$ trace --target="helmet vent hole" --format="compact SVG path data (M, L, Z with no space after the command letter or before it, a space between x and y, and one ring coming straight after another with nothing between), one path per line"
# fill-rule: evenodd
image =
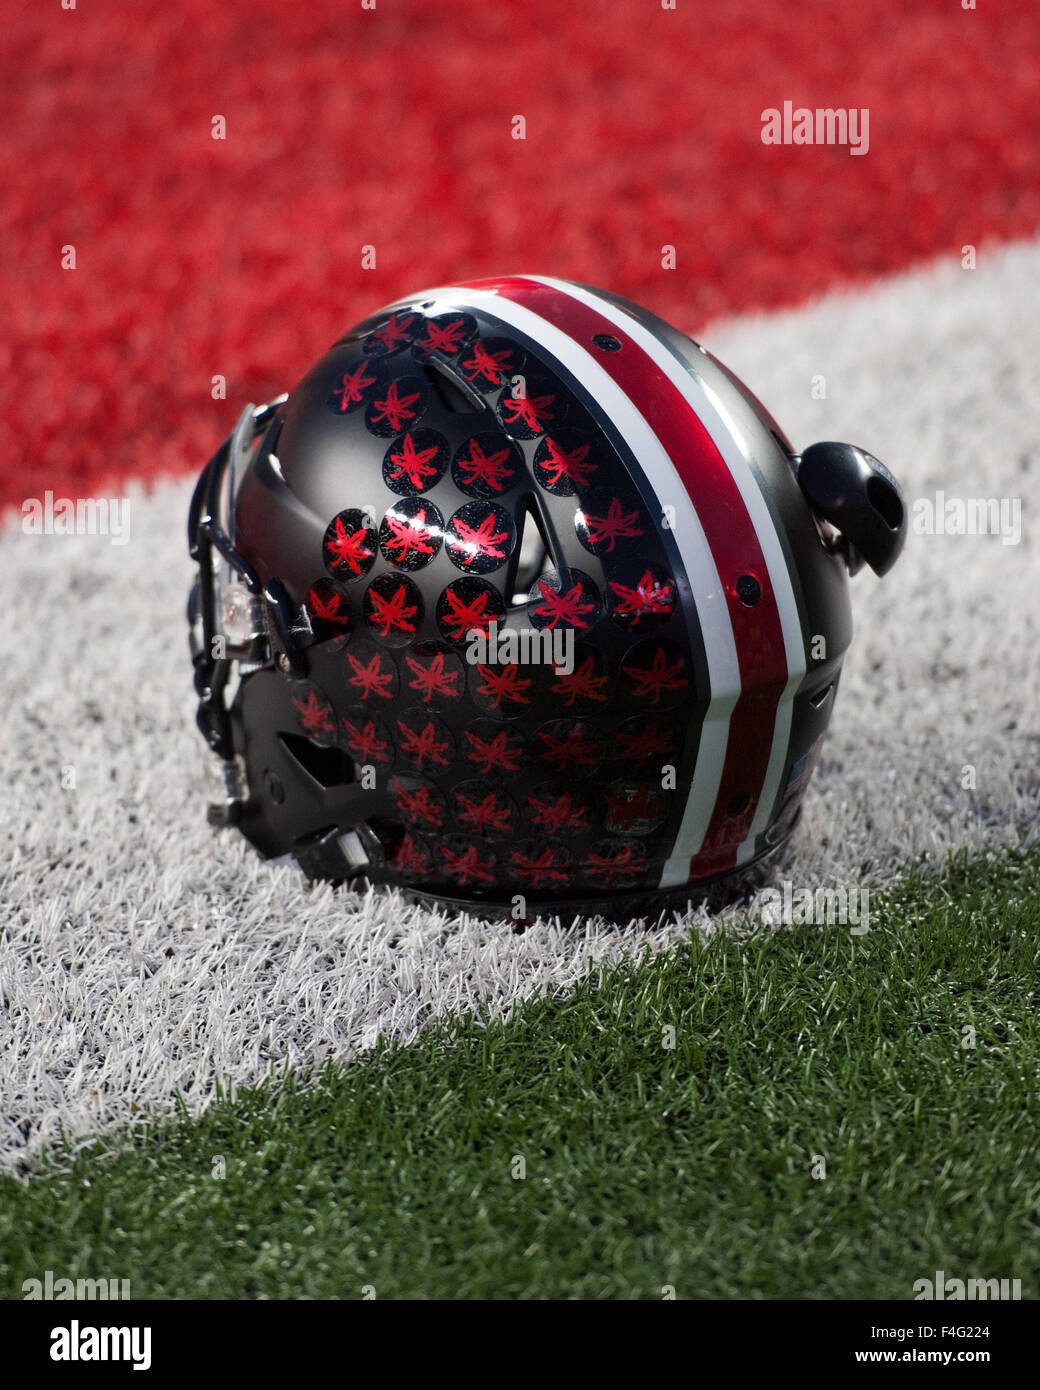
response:
M827 700L830 695L833 688L833 683L828 683L825 687L811 695L809 698L810 705L815 709L820 709Z
M622 345L620 341L612 335L606 334L595 334L592 340L594 345L602 351L613 352L619 351Z
M540 577L554 569L547 535L541 518L532 500L529 496L524 502L523 509L517 517L516 573L513 582L510 601L513 606L523 606L528 602L531 591Z
M736 817L742 815L747 809L750 802L750 795L746 792L738 792L730 800L727 807L727 816L732 817Z
M345 751L335 746L323 747L300 735L283 733L279 735L279 741L288 756L323 788L327 789L352 783L356 780L354 761Z
M434 392L443 406L453 414L471 414L483 412L486 408L485 403L478 393L466 384L458 379L440 362L434 360L424 364L425 375Z
M902 501L895 489L882 477L876 474L868 478L866 485L867 498L873 508L881 517L887 526L894 531L899 529L903 520L903 506Z

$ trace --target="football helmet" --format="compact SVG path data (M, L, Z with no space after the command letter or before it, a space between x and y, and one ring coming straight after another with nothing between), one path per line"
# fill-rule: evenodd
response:
M664 905L760 861L790 836L830 717L851 629L846 576L864 562L884 575L906 539L906 510L898 484L878 460L854 445L818 442L799 454L748 388L702 347L635 303L578 284L533 276L478 281L414 294L380 310L339 339L286 397L247 409L200 476L190 508L189 545L200 570L189 605L199 725L224 770L224 787L209 819L238 828L264 856L292 856L309 876L400 887L412 895L496 916L597 910L619 916L644 903Z

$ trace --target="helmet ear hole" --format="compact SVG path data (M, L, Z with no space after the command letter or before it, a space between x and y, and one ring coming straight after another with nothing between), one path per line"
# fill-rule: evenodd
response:
M529 594L539 577L553 569L554 565L548 534L533 500L530 496L524 499L523 508L517 519L516 573L510 591L510 603L522 607L528 600Z
M281 733L279 741L287 756L307 773L322 788L327 789L352 783L356 780L356 771L353 759L338 746L321 746L300 735Z

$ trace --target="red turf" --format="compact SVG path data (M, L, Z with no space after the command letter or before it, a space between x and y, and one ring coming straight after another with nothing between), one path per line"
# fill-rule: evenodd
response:
M1032 233L1040 223L1040 137L1035 118L1040 78L1040 11L963 11L957 0L918 0L910 10L876 0L847 7L821 0L791 6L735 0L663 10L657 0L570 5L548 0L500 6L481 0L378 0L374 11L353 0L211 4L209 0L90 0L67 12L54 0L9 18L1 73L8 114L1 157L8 225L1 252L7 280L0 435L0 502L50 487L75 496L91 484L198 467L236 417L241 402L283 390L349 324L397 293L459 278L536 270L602 285L643 301L692 332L723 311L795 302L836 282L862 279L973 243ZM765 147L760 138L762 109L794 104L870 108L870 151L862 158L837 147ZM211 400L210 378L228 377L228 401ZM78 269L60 269L61 247L75 245ZM676 246L677 269L661 269L661 245ZM361 270L362 246L376 246L377 270ZM226 117L227 141L211 139L211 119ZM511 139L510 121L525 116L527 141Z

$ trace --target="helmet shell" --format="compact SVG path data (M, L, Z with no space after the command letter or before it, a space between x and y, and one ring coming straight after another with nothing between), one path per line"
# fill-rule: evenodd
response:
M234 542L264 582L277 577L290 595L307 672L292 680L271 666L245 671L231 710L236 750L244 760L248 787L239 826L265 855L294 854L308 873L397 884L442 900L508 908L517 901L577 903L681 890L756 862L790 834L828 721L851 628L845 565L801 492L793 449L769 413L716 358L647 310L597 289L536 277L511 277L425 291L380 310L341 338L302 379L278 411L234 494Z

